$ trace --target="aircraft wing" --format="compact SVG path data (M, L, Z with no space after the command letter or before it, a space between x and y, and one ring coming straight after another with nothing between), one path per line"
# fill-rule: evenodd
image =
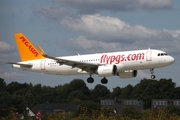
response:
M82 69L82 71L90 72L91 73L95 73L95 72L100 64L90 63L84 62L80 62L66 59L54 57L50 56L46 54L42 55L47 58L48 58L58 61L56 62L61 64L59 65L63 65L63 64L67 65L72 66L72 68L76 67Z
M34 65L31 64L23 63L12 62L8 62L6 63L11 64L20 65L24 67L30 68Z
M82 69L82 71L85 71L91 73L95 73L98 67L99 66L103 64L92 63L82 62L71 60L66 59L58 57L57 59L57 57L53 57L46 54L45 53L39 45L38 48L38 49L41 54L46 58L49 58L57 61L57 63L61 64L59 65L64 65L62 64L72 66L72 68L76 67Z

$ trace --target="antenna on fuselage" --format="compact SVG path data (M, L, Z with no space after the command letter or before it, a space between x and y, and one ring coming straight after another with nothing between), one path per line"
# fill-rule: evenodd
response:
M149 46L148 49L149 50L150 50Z

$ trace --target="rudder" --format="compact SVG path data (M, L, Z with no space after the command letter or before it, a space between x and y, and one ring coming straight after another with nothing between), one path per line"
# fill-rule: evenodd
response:
M26 61L31 60L40 59L44 58L33 45L22 33L18 33L14 34L15 39L18 49L21 60L22 61Z

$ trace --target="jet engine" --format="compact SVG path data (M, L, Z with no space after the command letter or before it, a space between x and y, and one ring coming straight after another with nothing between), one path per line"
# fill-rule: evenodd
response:
M102 66L99 66L97 70L97 72L100 77L104 77L113 76L117 74L117 66L115 65L106 65Z
M138 70L126 70L122 72L118 72L117 75L118 76L121 78L131 78L136 77L138 72L136 71Z

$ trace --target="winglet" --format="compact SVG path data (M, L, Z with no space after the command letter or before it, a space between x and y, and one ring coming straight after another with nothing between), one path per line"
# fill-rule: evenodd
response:
M17 33L15 34L14 35L15 39L18 49L21 60L21 61L25 61L38 59L42 59L44 58L37 50L29 40L21 33Z

